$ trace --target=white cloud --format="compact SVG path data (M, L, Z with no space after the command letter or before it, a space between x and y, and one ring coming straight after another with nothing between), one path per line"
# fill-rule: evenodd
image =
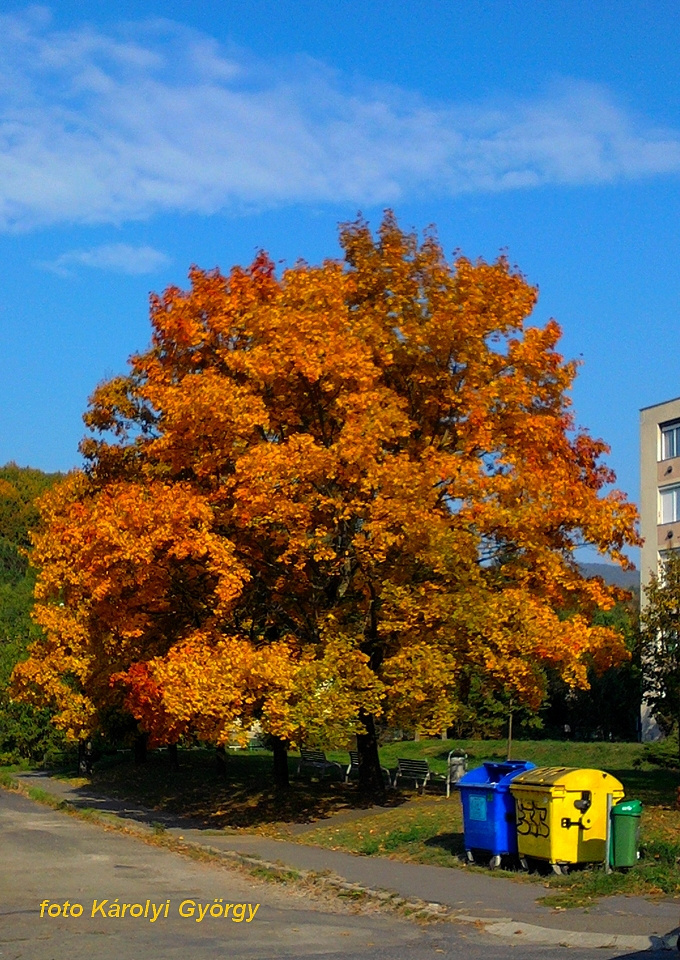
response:
M124 25L108 35L91 27L58 32L43 8L33 8L24 16L0 16L0 229L24 229L51 223L119 223L165 211L215 212L244 205L262 207L293 202L394 203L408 193L454 194L530 188L544 184L606 183L680 171L680 132L657 129L618 106L603 87L567 81L535 99L473 104L430 104L408 91L365 83L361 86L313 61L298 57L285 63L255 63L245 51L225 51L211 38L164 19Z
M134 246L122 243L99 246L84 250L74 250L65 252L53 261L42 262L38 265L62 277L72 276L75 268L85 267L133 275L141 275L153 272L169 262L165 254L149 246Z

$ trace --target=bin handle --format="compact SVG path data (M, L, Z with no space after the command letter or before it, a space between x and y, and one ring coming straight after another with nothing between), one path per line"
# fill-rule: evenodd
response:
M561 819L561 826L568 829L573 826L586 830L591 828L592 823L585 824L582 818L575 820L574 821L567 817Z

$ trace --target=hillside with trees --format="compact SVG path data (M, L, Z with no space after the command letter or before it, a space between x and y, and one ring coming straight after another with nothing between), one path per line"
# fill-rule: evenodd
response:
M38 498L63 477L59 474L48 474L38 470L9 463L0 468L0 758L10 762L22 758L38 760L62 743L63 737L50 722L51 714L48 709L10 701L8 686L13 667L27 655L28 645L40 636L40 629L30 620L36 574L29 565L30 533L39 523Z

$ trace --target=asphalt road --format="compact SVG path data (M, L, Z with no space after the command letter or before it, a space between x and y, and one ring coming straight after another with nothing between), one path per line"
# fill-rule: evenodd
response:
M352 912L352 907L339 901L314 901L296 888L261 882L217 864L196 862L180 855L50 810L18 795L0 790L0 960L209 960L213 958L236 960L340 956L358 960L429 960L454 957L469 960L496 957L536 960L605 960L618 954L608 950L586 951L556 947L520 945L485 934L468 925L440 923L423 926L387 915ZM651 960L658 955L648 952L625 956Z

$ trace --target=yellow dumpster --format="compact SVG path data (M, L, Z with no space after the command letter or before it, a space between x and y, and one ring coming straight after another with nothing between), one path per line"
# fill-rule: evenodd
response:
M516 776L510 784L510 790L515 800L519 857L525 869L529 857L549 862L556 873L567 872L569 864L604 862L607 830L607 795L611 793L613 804L623 798L624 790L620 781L604 771L594 769L559 767L545 767L531 770Z

